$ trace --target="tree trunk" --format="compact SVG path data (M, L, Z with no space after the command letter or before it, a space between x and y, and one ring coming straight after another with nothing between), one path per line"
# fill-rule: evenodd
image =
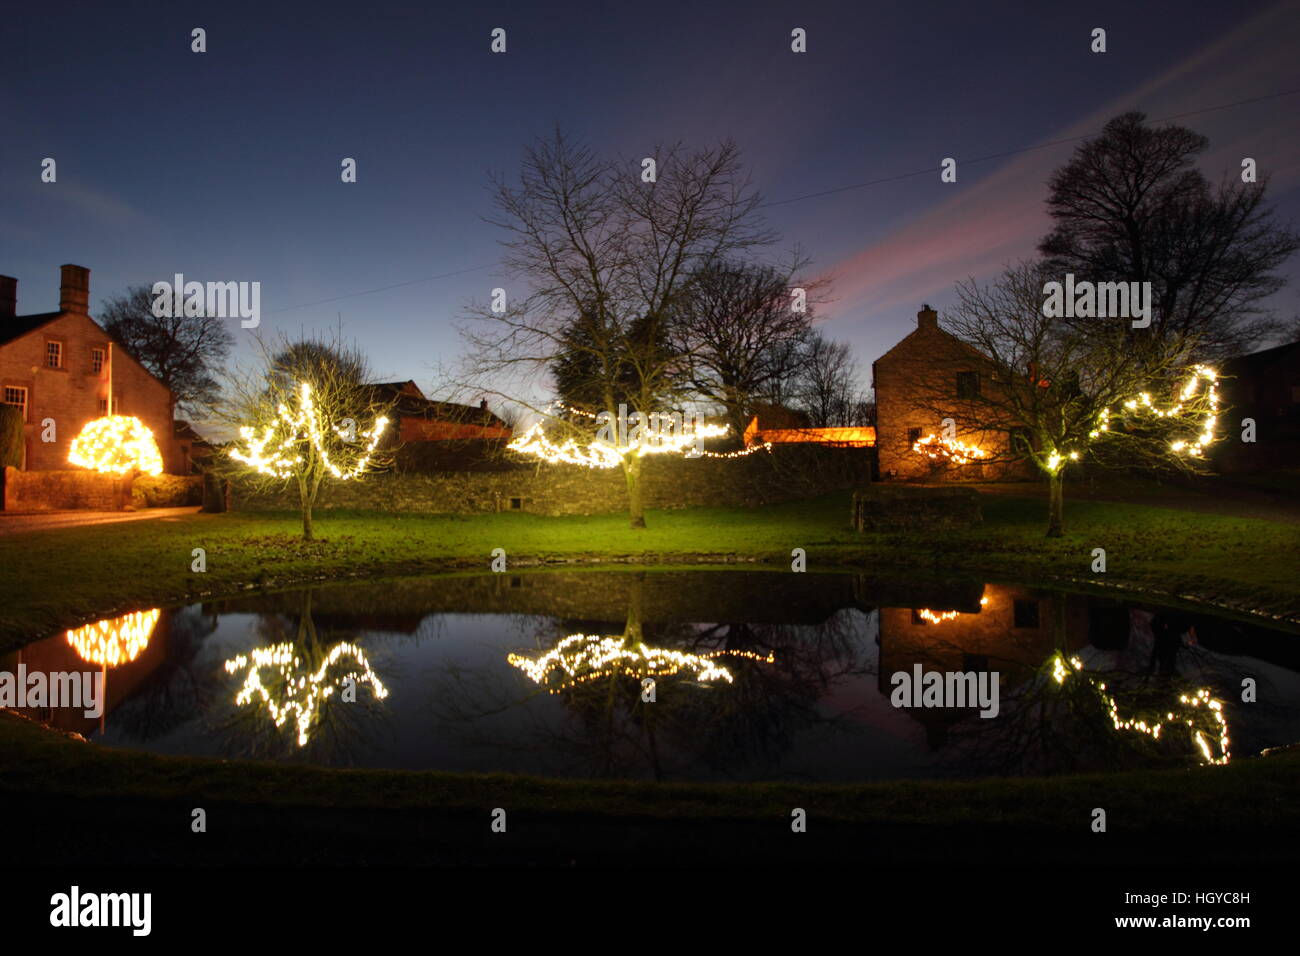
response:
M319 480L313 480L306 476L300 475L298 479L303 527L303 540L310 541L314 540L314 533L312 511L319 487Z
M644 516L643 493L641 478L641 456L636 454L630 454L625 461L624 468L627 487L630 524L631 529L644 529L646 525Z
M1063 482L1061 472L1057 470L1049 475L1049 524L1047 532L1048 537L1063 537Z

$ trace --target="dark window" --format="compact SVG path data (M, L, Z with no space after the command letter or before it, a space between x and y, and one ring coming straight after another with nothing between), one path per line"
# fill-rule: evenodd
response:
M105 355L105 349L93 348L91 358L92 373L100 373L104 367Z
M510 510L522 510L522 499L517 497L510 498Z
M1036 629L1040 627L1039 602L1035 600L1014 600L1014 628L1029 628Z
M107 415L108 411L108 398L100 398L98 402L100 416Z
M928 623L920 614L919 609L914 608L912 611L912 625L924 625Z
M980 391L979 374L970 370L957 373L956 384L958 399L973 399L979 397Z
M48 368L57 369L62 367L62 343L57 341L47 341L46 346L46 363Z
M1013 454L1024 455L1032 451L1032 443L1030 430L1023 426L1018 426L1009 430L1009 440L1010 448Z
M910 449L915 443L921 439L922 435L922 429L918 427L919 428L909 428L907 434L907 444Z

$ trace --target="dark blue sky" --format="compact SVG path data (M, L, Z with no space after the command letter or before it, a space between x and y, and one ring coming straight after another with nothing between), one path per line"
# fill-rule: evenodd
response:
M492 268L315 305L309 303L494 263L499 255L486 186L488 170L515 171L523 145L558 122L599 149L637 158L659 140L704 144L731 136L743 147L758 187L773 202L924 169L924 175L770 207L770 222L838 277L823 320L827 333L854 345L864 368L911 328L921 301L949 304L954 281L990 277L1004 261L1029 254L1046 229L1044 180L1071 154L1067 143L964 167L965 160L1097 131L1110 116L1133 107L1159 118L1299 88L1300 4L1094 2L1070 11L1060 4L990 3L727 3L515 4L235 4L30 5L6 14L0 86L0 272L19 277L19 313L55 308L60 263L76 262L92 269L92 311L105 295L182 272L190 279L261 281L264 332L333 327L338 312L381 376L432 384L435 365L454 361L462 345L452 325L467 301L508 282ZM1284 219L1300 222L1300 94L1180 119L1212 140L1203 168L1213 177L1237 174L1242 155L1257 158ZM937 164L946 155L959 159L957 184L941 184ZM509 53L491 55L488 36L497 25L508 30ZM788 37L793 26L808 30L808 54L791 54ZM1089 53L1090 30L1108 30L1109 53ZM340 160L358 159L359 183L340 183ZM208 53L190 53L190 29L207 29ZM40 161L57 159L58 183L40 183ZM1285 317L1300 305L1294 285L1277 298Z

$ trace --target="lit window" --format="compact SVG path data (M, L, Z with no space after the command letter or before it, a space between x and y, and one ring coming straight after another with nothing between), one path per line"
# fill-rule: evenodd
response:
M18 407L22 413L23 420L26 421L27 415L27 388L21 387L5 386L3 392L3 403L7 405Z
M91 358L92 373L99 373L103 370L105 359L105 349L93 348Z
M62 368L62 343L55 341L47 341L47 367L54 369Z

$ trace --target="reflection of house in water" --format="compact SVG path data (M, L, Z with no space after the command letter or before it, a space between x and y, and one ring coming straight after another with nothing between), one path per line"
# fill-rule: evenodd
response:
M1089 642L1089 599L1078 595L1046 594L1020 587L989 584L952 595L946 601L923 608L881 607L879 614L880 665L878 675L880 692L887 697L892 691L891 676L898 671L910 672L916 663L926 672L998 671L1000 695L1005 693L1038 669L1057 647L1070 652ZM981 719L973 708L904 708L925 727L930 747L937 749L945 744L950 726L964 719ZM1127 614L1125 610L1123 629L1127 638Z
M92 674L104 672L104 720L120 704L129 698L166 657L167 613L152 609L103 620L38 641L0 659L0 669L17 673L18 664L25 665L27 672ZM102 719L85 717L84 708L67 707L22 708L18 712L60 730L89 735L101 726Z

